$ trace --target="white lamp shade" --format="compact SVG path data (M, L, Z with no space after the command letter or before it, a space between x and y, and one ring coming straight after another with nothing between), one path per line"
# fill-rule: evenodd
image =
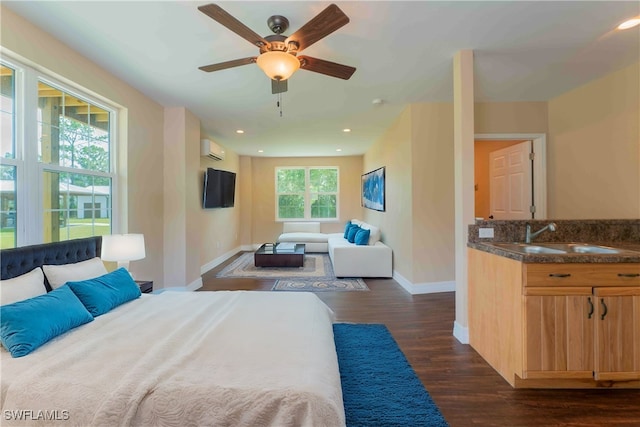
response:
M261 54L256 60L257 64L271 80L286 80L296 71L300 68L300 62L298 58L289 53L278 51L269 51Z
M120 262L137 260L145 258L146 254L145 252L144 235L142 234L115 234L111 235L106 235L102 237L102 243L101 258L105 261L116 261Z

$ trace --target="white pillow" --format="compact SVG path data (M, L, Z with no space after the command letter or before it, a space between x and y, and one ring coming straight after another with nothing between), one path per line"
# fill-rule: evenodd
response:
M52 289L59 288L69 281L80 281L95 278L107 274L107 271L101 259L97 257L77 263L60 265L43 265L42 268L47 279Z
M367 245L375 245L376 242L380 241L381 235L380 229L377 227L359 220L357 219L352 219L351 222L357 225L366 230L370 230L370 237Z
M38 267L31 271L15 278L4 280L0 280L0 305L5 305L35 297L46 293L46 288L44 282L44 276L42 270Z
M380 240L380 229L377 227L367 223L363 223L359 226L364 229L366 230L370 230L370 236L369 240L368 245L373 245Z

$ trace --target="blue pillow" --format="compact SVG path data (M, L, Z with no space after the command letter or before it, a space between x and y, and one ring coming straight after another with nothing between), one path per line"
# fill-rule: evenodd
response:
M356 245L368 245L368 243L370 235L370 230L366 229L360 228L361 229L357 232L354 240Z
M355 237L360 228L358 225L352 224L351 228L349 229L347 239L350 243L354 243L355 241Z
M121 268L99 277L82 281L72 282L66 282L89 312L95 317L99 316L124 303L132 300L138 298L141 294L139 287L125 268Z
M346 240L348 237L348 232L352 224L350 220L348 222L347 220L344 231L344 236L343 236Z
M0 307L0 338L3 346L10 352L13 357L21 357L30 353L52 339L80 325L93 321L93 317L68 286L65 285L46 294Z

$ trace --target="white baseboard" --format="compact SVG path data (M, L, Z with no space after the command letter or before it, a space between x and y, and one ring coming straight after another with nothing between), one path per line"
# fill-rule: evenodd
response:
M460 343L465 344L469 344L469 334L468 327L465 327L461 325L456 321L454 323L453 335Z
M451 292L455 291L455 281L436 282L412 283L395 270L393 273L393 279L397 281L407 292L413 295L446 292Z
M205 273L221 264L239 252L243 250L242 247L238 247L231 250L209 262L202 266L201 267L201 274L205 274Z

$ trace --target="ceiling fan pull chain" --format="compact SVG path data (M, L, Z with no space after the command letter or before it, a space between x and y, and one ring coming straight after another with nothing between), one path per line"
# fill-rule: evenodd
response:
M277 105L279 108L279 114L281 118L283 116L282 107L282 94L280 93L278 93L278 98Z

